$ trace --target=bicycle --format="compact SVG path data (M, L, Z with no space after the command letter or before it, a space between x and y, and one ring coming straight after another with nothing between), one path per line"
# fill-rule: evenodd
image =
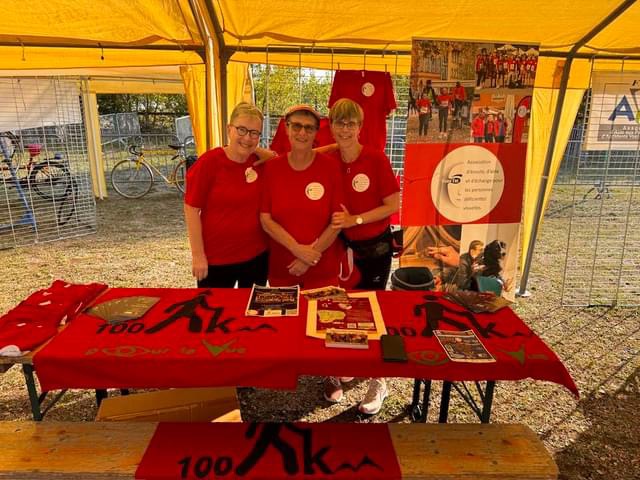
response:
M117 193L126 198L132 199L141 198L149 192L153 186L155 180L154 176L154 172L158 174L167 184L175 186L183 195L185 191L185 186L187 165L187 161L182 152L184 152L184 145L168 145L172 148L180 151L172 157L172 161L179 161L168 178L156 167L145 160L143 151L137 146L133 145L128 149L131 156L115 164L111 172L111 184Z
M11 178L12 182L17 180L23 189L34 191L40 197L47 200L61 200L67 195L72 183L69 170L61 154L55 153L53 158L38 160L43 147L39 144L30 144L26 145L29 156L27 163L22 162L23 154L16 157L16 153L23 152L22 144L19 138L10 132L2 132L0 136L0 140L3 144L3 160L0 164L0 169L5 180L10 176L12 168L16 179Z
M0 152L2 159L0 166L2 173L2 183L6 186L12 186L16 189L19 203L23 209L22 216L12 215L10 206L9 211L9 223L0 225L0 233L9 230L13 231L16 227L25 226L36 228L36 220L33 209L36 204L31 197L30 193L34 191L43 199L52 201L57 220L57 227L65 225L71 218L75 212L77 200L77 184L70 174L66 165L60 161L62 157L57 154L53 158L38 162L34 160L41 153L41 146L37 144L26 145L29 152L29 162L25 165L14 161L14 157L21 145L18 138L9 132L5 132L0 135ZM19 173L25 174L19 177Z

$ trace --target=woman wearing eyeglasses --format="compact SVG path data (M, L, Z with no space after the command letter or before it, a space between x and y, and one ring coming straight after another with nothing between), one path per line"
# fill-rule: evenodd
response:
M399 188L389 160L385 153L369 146L363 146L358 139L363 119L363 109L354 101L343 98L334 103L329 114L332 133L338 145L343 177L343 186L344 202L341 211L332 215L332 226L336 229L341 229L346 245L353 250L354 262L360 273L361 278L355 289L384 290L389 277L392 257L392 238L390 228L390 216L399 210ZM359 406L360 411L367 414L378 413L387 394L386 381L381 378L375 378L370 381L369 389ZM326 377L324 396L330 402L338 402L342 399L343 393L341 382L349 381L349 378Z
M229 142L227 146L213 149L203 154L188 171L184 204L185 217L192 255L192 272L200 288L233 288L237 283L240 288L250 287L254 284L266 285L268 263L267 240L259 221L260 190L263 179L263 168L253 165L259 158L254 154L261 135L263 116L260 110L248 103L241 103L233 109L227 129Z
M291 149L288 153L270 160L265 165L265 180L260 218L264 229L270 237L269 282L272 286L302 285L305 289L338 284L339 259L335 241L339 231L331 227L331 215L341 210L342 196L341 174L339 164L336 159L313 150L313 142L320 123L320 115L311 106L297 105L286 111L285 120Z

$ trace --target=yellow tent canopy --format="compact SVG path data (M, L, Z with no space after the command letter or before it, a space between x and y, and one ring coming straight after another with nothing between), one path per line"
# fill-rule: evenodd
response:
M246 70L237 64L264 63L320 68L379 69L402 74L410 72L411 37L514 43L540 46L541 51L533 101L530 142L528 147L523 250L530 265L531 246L551 189L576 112L593 70L620 69L640 69L640 5L634 0L539 0L531 3L518 0L448 0L426 4L420 0L342 0L319 0L302 3L290 0L109 0L31 0L26 8L22 0L4 0L0 32L0 58L4 74L15 71L90 68L89 78L100 78L114 76L126 83L122 74L110 75L113 68L173 67L174 81L180 73L201 148L220 142L227 106L236 102L246 78ZM118 80L101 84L107 89L117 90ZM138 79L139 89L145 85Z

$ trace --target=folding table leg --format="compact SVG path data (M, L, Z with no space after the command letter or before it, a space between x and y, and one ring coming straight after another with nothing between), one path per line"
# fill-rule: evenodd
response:
M447 423L448 417L448 413L450 401L450 395L452 386L452 382L444 381L443 384L442 390L440 407L439 416L439 423Z
M481 423L489 423L495 386L496 381L487 381L485 390L484 395L482 412L481 417Z
M411 418L415 422L426 422L427 418L431 388L431 380L418 379L414 379L414 385L412 402L409 408ZM424 392L422 392L422 402L421 399L421 388L424 383Z
M25 363L22 366L29 397L29 402L30 400L32 414L34 421L42 421L42 413L40 407L40 400L35 383L34 372L33 366Z

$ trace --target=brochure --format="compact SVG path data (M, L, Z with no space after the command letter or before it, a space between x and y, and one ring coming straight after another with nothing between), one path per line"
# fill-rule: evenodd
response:
M368 349L368 337L367 333L360 331L330 329L326 331L325 346L331 348Z
M363 332L367 334L368 339L378 339L386 330L375 292L359 292L355 293L349 293L346 300L327 299L313 300L308 301L307 326L307 335L317 338L325 339L327 330L346 330Z
M452 301L476 313L482 313L487 312L492 313L513 303L503 297L495 295L493 292L480 292L465 290L461 290L454 287L445 289L444 298Z
M160 299L159 297L139 296L130 296L115 299L103 302L89 308L85 312L90 315L98 317L111 324L119 323L140 318L148 312Z
M245 313L245 315L250 316L270 317L277 316L297 316L299 312L299 286L281 287L266 287L254 285L252 289Z
M308 300L335 299L333 300L348 301L348 296L345 289L335 286L330 286L313 289L309 289L301 291L301 294Z
M451 361L458 362L488 363L495 362L495 360L472 330L462 331L454 331L434 330L434 334L444 349L447 355Z

